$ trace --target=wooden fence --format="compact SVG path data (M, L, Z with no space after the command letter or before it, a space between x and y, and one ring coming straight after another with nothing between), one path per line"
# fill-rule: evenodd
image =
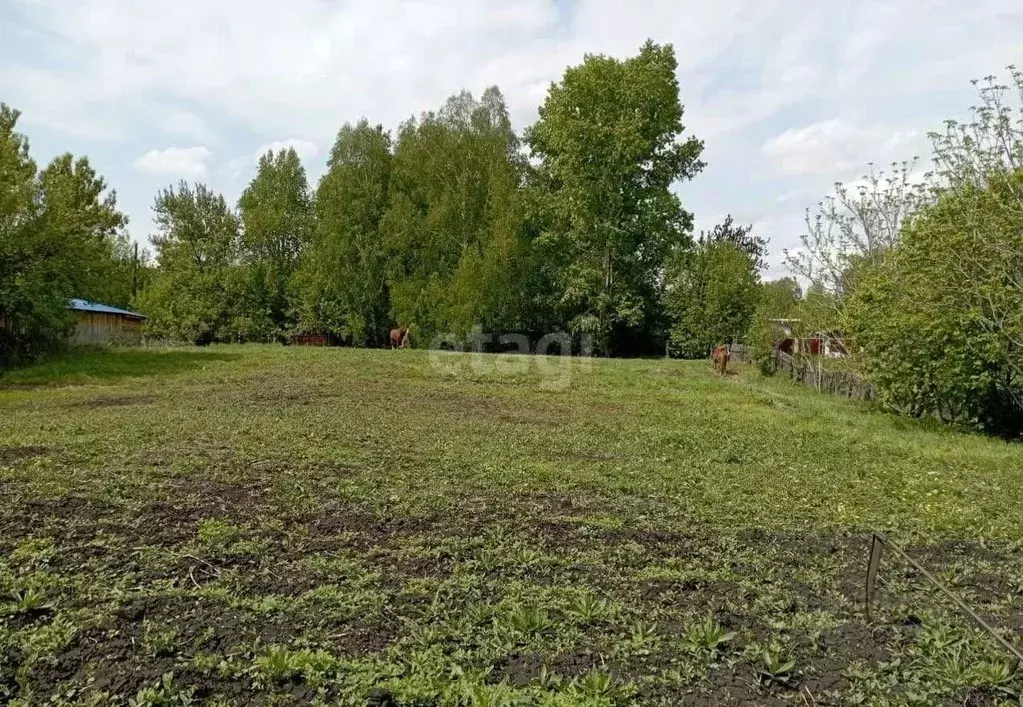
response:
M850 372L823 369L818 362L797 359L781 351L776 351L776 370L787 373L794 380L819 391L861 400L876 400L876 390L873 384L862 380L859 376Z
M863 380L855 374L845 371L827 370L819 365L827 359L818 359L814 361L796 358L779 350L775 352L775 367L777 371L787 374L795 381L819 391L860 400L876 400L876 389L873 384ZM750 362L751 358L748 347L734 344L731 348L731 359L739 363Z
M737 363L749 363L752 359L751 355L747 346L740 344L732 344L730 347L730 360Z

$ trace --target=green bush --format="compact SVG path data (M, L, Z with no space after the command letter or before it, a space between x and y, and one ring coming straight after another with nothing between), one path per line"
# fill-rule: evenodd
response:
M758 293L757 303L746 339L752 362L763 375L771 375L775 372L776 360L776 344L780 334L777 327L771 320L793 318L801 304L801 288L793 278L782 278L777 280L761 283Z
M865 364L884 401L898 409L916 416L934 415L946 422L966 423L992 433L1016 437L1023 429L1023 382L1020 378L1023 326L1023 292L1010 276L1023 264L1023 209L1015 196L1023 191L1023 170L1012 174L990 174L987 185L940 193L934 204L923 208L903 230L902 243L887 256L883 264L866 275L850 301L847 313L855 338L865 355Z

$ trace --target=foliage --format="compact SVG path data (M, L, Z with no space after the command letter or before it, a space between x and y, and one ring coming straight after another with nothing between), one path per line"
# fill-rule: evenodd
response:
M691 625L685 632L685 641L692 650L714 655L720 650L723 645L733 640L737 634L726 630L712 618L708 616L701 621Z
M847 297L853 294L861 272L880 263L886 254L899 243L901 226L927 199L926 187L914 175L915 162L892 163L890 171L878 170L870 164L870 171L853 186L836 183L834 193L824 198L814 210L807 209L805 220L806 230L800 237L802 247L794 252L785 251L786 263L794 273L809 283L810 288L830 295L836 312L841 312Z
M129 707L189 707L197 702L192 696L193 690L182 689L176 682L172 671L163 674L160 680L153 686L141 689L136 695L129 700Z
M47 607L45 600L45 595L39 590L29 588L13 594L14 603L13 610L17 613L32 612Z
M776 651L765 649L761 657L761 664L758 671L761 681L768 685L772 685L782 683L786 683L792 678L792 674L796 666L796 661L792 659L788 659L784 658Z
M396 322L411 326L420 340L429 341L435 334L450 332L463 338L477 326L491 332L515 328L521 320L523 303L519 286L525 252L521 229L522 211L518 189L524 165L504 100L496 87L490 87L478 102L467 91L452 97L438 113L429 113L400 127L395 145L389 207L380 226L389 256L389 278L392 316Z
M276 153L268 152L260 158L257 174L240 197L238 207L243 229L241 256L248 271L248 283L243 311L248 338L263 340L281 339L295 324L292 289L294 276L313 227L312 205L304 169L295 150L289 147Z
M793 318L797 313L799 304L802 298L802 288L794 278L786 277L760 283L758 302L776 318Z
M735 224L732 217L729 213L723 221L712 228L710 232L701 233L701 240L709 242L728 242L733 244L748 255L756 271L761 271L766 267L767 245L767 239L753 234L753 225L749 224L744 226Z
M933 414L945 421L965 422L995 433L1016 437L1023 429L1023 235L1023 129L1014 116L1023 114L1023 106L1014 109L1004 104L1006 89L990 80L981 90L981 105L974 109L975 121L965 126L950 120L944 133L933 134L937 175L930 201L901 229L901 243L864 277L864 286L848 309L857 344L866 355L868 367L888 404L916 415ZM1023 74L1013 71L1016 87L1023 93Z
M849 307L849 317L859 345L866 355L868 369L889 404L915 415L934 414L946 422L966 421L996 433L1017 434L1023 430L1023 410L1020 405L1023 394L1019 364L1020 309L1023 305L1023 289L1003 276L1002 263L1012 250L1023 250L1023 213L1014 193L1023 186L1023 171L992 182L988 188L958 190L943 195L935 205L926 208L903 230L902 245L868 279ZM1013 315L995 320L988 318L998 308Z
M674 48L647 42L636 56L622 61L602 55L587 55L582 65L567 69L560 83L552 85L540 110L540 120L527 131L526 140L536 164L531 184L536 236L533 242L556 319L567 322L571 331L592 328L603 351L627 352L630 340L645 336L659 319L664 269L670 253L687 245L692 220L670 188L680 180L690 179L702 169L702 143L694 138L680 139L684 131Z
M877 169L871 162L868 173L851 185L836 183L833 191L805 215L805 231L800 235L801 247L794 251L784 250L786 264L795 275L808 284L806 295L799 308L800 328L805 335L831 331L848 335L847 305L867 272L879 266L900 241L902 227L929 198L926 182L929 175L920 178L915 171L915 160L892 163L889 169ZM823 359L808 356L806 364L821 370ZM761 353L760 364L763 369L769 368ZM857 349L852 345L852 356L857 356Z
M115 236L111 245L111 260L107 264L108 276L103 285L102 290L92 295L93 301L129 309L135 307L138 294L146 289L151 281L156 269L147 249L140 249L138 243L131 240L127 233L122 232Z
M668 286L663 298L665 307L671 318L669 353L690 359L707 357L713 347L743 338L748 330L757 302L759 278L754 260L747 252L730 240L702 238L693 249L677 252L669 264L667 275Z
M796 279L786 278L760 283L756 308L753 315L747 340L754 363L763 374L770 374L774 372L774 359L775 347L779 339L779 328L775 321L781 319L796 319L801 307L801 289Z
M805 219L806 230L800 235L801 247L794 251L785 250L785 263L793 273L809 285L796 313L798 335L814 336L824 332L842 337L851 358L848 367L857 368L862 354L850 332L848 305L869 273L880 265L899 245L903 226L930 198L927 187L928 174L921 177L914 171L916 158L911 161L891 163L889 170L877 169L871 163L867 174L851 185L836 182L834 190L812 209L807 209ZM751 331L756 366L764 373L772 373L774 364L768 351L769 339L774 339L767 312L760 312ZM822 374L824 365L824 357L801 353L806 365Z
M379 126L371 126L365 119L355 125L345 124L339 132L329 158L327 172L320 181L316 197L316 226L301 276L301 328L308 331L326 331L359 345L371 345L384 343L389 321L389 301L386 270L387 260L379 225L387 208L392 162L390 135Z
M30 157L28 139L15 131L19 113L0 103L0 367L27 361L62 347L74 321L67 307L69 299L77 297L127 305L132 267L128 265L127 238L122 231L128 219L116 209L116 196L84 157L76 159L68 153L57 157L39 173Z
M245 271L239 267L240 249L240 223L223 198L202 184L191 186L182 181L177 188L170 187L161 191L154 204L159 234L151 238L157 253L159 269L151 285L140 299L140 307L150 316L145 328L154 335L201 344L237 339L246 328L239 320L245 289Z
M392 326L412 326L412 343L431 344L439 333L465 339L480 334L523 333L534 339L557 332L592 335L602 353L649 353L664 346L669 322L663 299L669 255L690 245L691 215L683 209L672 187L702 170L700 140L684 138L674 48L646 43L635 57L623 60L591 55L551 87L537 123L526 132L528 155L513 128L501 91L492 86L477 99L466 91L451 97L441 109L403 123L394 135L364 120L340 129L314 200L310 195L303 166L294 149L264 154L234 213L207 185L181 185L163 190L156 199L155 263L139 258L123 235L123 219L86 163L61 157L36 183L29 160L22 195L19 227L91 230L97 238L76 240L69 250L84 267L74 273L54 262L22 286L24 299L33 301L38 320L20 319L45 342L56 342L70 321L56 293L48 300L30 287L54 274L72 279L64 289L113 304L132 304L150 317L145 330L153 337L194 342L281 341L294 332L327 333L335 340L362 346L383 345ZM760 263L764 244L727 220L713 238L732 242ZM21 144L11 137L7 147L13 180ZM91 199L98 207L76 217L63 215ZM47 196L61 208L51 214L44 208Z
M116 209L116 193L107 191L105 180L94 172L86 158L75 159L68 153L54 159L39 175L41 194L44 205L44 227L50 234L50 242L62 242L64 247L61 274L67 279L70 290L79 293L79 297L95 301L125 303L123 290L118 293L116 288L124 285L124 277L119 283L115 273L120 260L127 260L127 240L123 231L128 219Z
M0 103L0 366L6 366L35 357L57 346L70 327L70 316L66 309L66 300L62 290L50 287L50 278L59 265L48 258L48 249L40 223L39 186L36 177L36 165L30 158L27 138L14 131L20 113Z

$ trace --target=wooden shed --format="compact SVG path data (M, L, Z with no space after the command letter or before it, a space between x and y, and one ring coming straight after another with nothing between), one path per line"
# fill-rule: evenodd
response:
M107 344L111 343L136 344L141 341L141 326L147 317L138 313L80 299L71 299L68 308L73 311L76 318L76 328L71 337L71 343L76 345L89 344Z

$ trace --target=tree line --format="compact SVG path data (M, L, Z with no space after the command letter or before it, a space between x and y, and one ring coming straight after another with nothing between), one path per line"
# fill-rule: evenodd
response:
M73 296L138 309L149 315L148 334L188 342L284 341L297 332L326 333L352 346L384 346L389 327L407 324L419 346L441 333L464 337L475 331L588 334L599 354L704 357L715 344L746 338L763 370L769 372L778 340L777 319L797 319L804 335L830 331L844 340L855 367L874 382L884 405L899 411L1016 437L1023 426L1023 107L993 78L980 83L980 99L968 122L949 121L932 136L932 169L921 175L914 161L872 171L854 186L841 186L808 212L800 250L785 255L795 278L760 282L767 243L731 219L694 238L693 219L672 188L701 172L703 143L685 133L674 48L647 42L636 55L622 60L591 54L550 87L536 123L517 135L499 89L454 95L440 109L406 121L393 133L364 119L340 128L321 179L313 188L294 149L266 153L236 206L204 184L180 183L156 195L152 259L133 250L114 193L83 156L62 155L40 170L30 156L28 139L17 131L18 111L0 104L0 366L23 363L60 348L74 322L66 304ZM1023 74L1010 68L1014 91L1023 97Z
M286 340L295 333L323 333L352 346L381 346L391 326L408 325L420 346L441 333L463 338L474 331L542 334L558 331L589 335L598 353L609 355L671 354L702 357L718 342L743 335L756 304L752 298L766 244L730 221L693 241L693 215L683 207L672 187L700 173L703 142L685 133L674 47L647 42L636 55L622 60L591 54L551 86L536 123L517 135L500 91L492 86L478 98L465 91L449 98L440 109L403 122L393 133L364 119L341 127L329 155L326 173L313 188L298 155L290 148L262 155L255 175L234 206L205 184L180 183L160 191L154 202L153 262L140 264L126 256L125 217L116 210L115 196L82 160L32 175L25 137L15 134L11 110L2 128L1 179L16 178L21 164L26 190L22 203L3 207L2 249L31 243L38 272L11 260L14 276L0 295L0 313L14 324L5 330L6 361L28 358L56 344L69 323L61 303L75 296L135 307L149 316L148 335L195 343ZM46 184L60 173L67 196ZM66 281L56 286L47 274L55 271ZM135 278L134 293L126 289L128 272ZM45 307L36 297L47 287Z

